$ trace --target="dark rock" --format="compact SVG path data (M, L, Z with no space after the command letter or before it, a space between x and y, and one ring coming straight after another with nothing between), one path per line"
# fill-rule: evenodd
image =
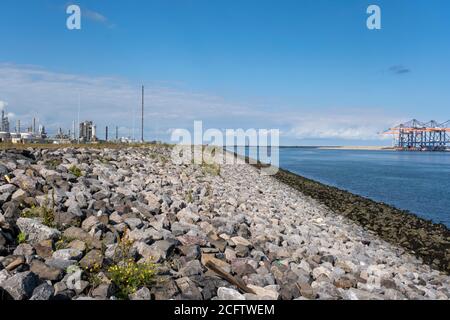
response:
M55 291L54 290L53 286L50 285L46 283L42 283L42 284L35 288L31 297L30 300L38 300L42 301L49 300L53 297Z
M334 265L334 264L336 260L336 258L332 255L327 255L322 257L321 256L320 263L330 262L329 263L333 265Z
M295 299L301 296L300 290L296 283L289 283L287 284L282 286L281 289L280 293L282 300L290 300Z
M31 297L34 289L39 285L39 280L37 276L33 273L28 271L26 272L18 273L9 278L2 283L2 288L12 297L16 300L20 300L27 299Z
M77 294L73 291L68 289L61 291L54 295L53 299L51 300L64 301L68 301L73 299L76 295Z

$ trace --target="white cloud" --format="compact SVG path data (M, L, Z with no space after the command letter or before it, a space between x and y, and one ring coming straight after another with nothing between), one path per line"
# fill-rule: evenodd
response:
M116 26L112 23L111 23L107 17L100 13L86 8L82 8L82 16L86 17L88 19L97 23L103 24L109 28L113 28Z
M306 116L296 118L296 123L285 135L294 137L298 139L330 139L353 140L381 140L390 139L391 137L381 134L386 129L392 124L401 122L401 119L380 113L364 111L364 109L354 110L325 112L325 115L314 112Z
M8 103L4 101L1 101L0 99L0 111L5 110L8 105Z
M210 128L229 129L279 129L284 137L300 139L329 139L362 140L384 139L378 133L389 126L401 122L381 111L369 113L363 108L356 110L347 110L343 108L333 111L326 111L311 110L307 107L291 108L282 111L278 108L262 108L260 104L237 103L219 96L177 89L156 84L146 86L146 119L146 128L145 135L147 139L169 139L172 131L178 128L192 129L194 120L203 120L205 130ZM35 116L52 134L60 127L67 130L72 128L72 121L78 121L78 95L81 95L81 105L80 120L91 120L96 123L100 138L104 133L106 124L115 135L115 126L119 127L119 136L133 136L133 126L135 138L140 137L140 108L141 96L140 85L117 77L98 77L54 72L34 66L20 66L8 64L0 64L0 77L1 99L9 102L8 111L13 112L16 118L22 121L23 126L29 125Z

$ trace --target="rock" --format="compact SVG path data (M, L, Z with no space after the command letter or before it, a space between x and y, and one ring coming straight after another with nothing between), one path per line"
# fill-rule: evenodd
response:
M317 279L321 278L319 277L321 276L325 276L329 279L331 278L331 274L330 270L327 269L323 267L318 267L314 269L312 273L314 278Z
M186 235L178 236L177 238L178 242L179 240L181 244L186 245L198 245L203 247L207 246L208 243L206 239L202 237L185 234Z
M52 239L56 239L60 237L61 233L57 230L46 226L34 219L24 218L19 218L17 221L17 225L21 232L25 233L28 237L28 241L30 244L34 244L44 240Z
M289 283L285 284L281 287L280 294L282 300L292 300L300 297L301 295L299 287L296 283Z
M185 277L175 280L176 284L179 289L181 293L181 298L187 300L202 300L202 295L200 291L191 280L187 277Z
M352 279L348 277L344 276L341 277L334 281L334 284L337 288L348 289L352 287L355 287L357 283L356 279Z
M332 255L326 255L322 257L321 256L320 262L323 263L327 262L331 264L331 265L335 265L334 264L336 260L336 258Z
M78 262L74 260L64 260L51 258L47 258L45 261L45 264L51 267L56 268L61 270L65 270L69 267L74 265Z
M202 275L203 273L203 268L201 264L198 260L191 260L193 261L189 261L179 272L182 276L187 277L199 275Z
M16 248L13 253L14 255L29 256L33 255L35 252L34 248L30 244L25 243L18 245L17 248Z
M106 300L114 294L114 286L110 283L102 283L92 291L92 297L97 298L104 300Z
M241 277L247 275L256 273L256 271L252 266L247 263L248 259L236 259L232 261L231 267L231 271L237 275Z
M19 189L13 193L12 196L12 200L15 201L19 201L19 202L24 200L28 195L28 194L25 190Z
M121 217L122 216L117 213L119 212L113 212L109 218L112 223L113 221L113 224L119 224L124 222L124 219Z
M372 293L358 289L354 288L350 288L352 289L347 290L344 295L345 299L352 300L384 300L385 298L381 295L374 293Z
M98 240L96 239L88 233L80 228L75 227L71 227L67 229L66 229L63 234L66 238L74 240L79 240L85 242L87 245L96 249L101 249L102 247L102 243Z
M2 284L2 288L15 300L22 300L27 299L31 297L34 289L39 285L39 281L37 277L34 273L28 271L26 272L18 273L5 280Z
M237 245L234 250L237 257L247 257L249 255L250 251L249 247L240 245Z
M154 215L158 215L160 213L161 205L156 199L147 197L148 206L148 210L150 214Z
M67 246L68 248L76 250L82 253L86 251L87 248L86 243L80 240L72 240Z
M220 287L217 291L217 296L218 300L246 300L246 298L236 290L224 287Z
M86 269L90 269L94 267L101 267L103 264L103 256L101 251L99 250L91 250L83 257L79 263L80 267L81 267L86 270Z
M0 186L0 194L10 194L14 193L17 189L17 187L11 184L7 184ZM0 176L3 177L3 176L4 175Z
M83 217L84 215L80 207L77 203L73 203L75 204L71 204L67 209L67 213L68 213L76 217Z
M178 250L185 256L187 261L199 259L201 255L201 251L199 246L197 245L184 245L186 246L182 246L178 247Z
M127 234L128 239L135 241L151 242L154 241L160 240L164 239L162 233L152 228L148 228L144 230L136 229L129 232Z
M53 252L53 241L51 240L43 240L38 243L34 245L34 249L36 250L36 254L39 256L43 258L48 258L52 256Z
M77 261L81 259L83 255L83 252L79 250L73 249L62 249L54 252L52 256L54 259L65 260L75 260Z
M55 213L55 222L56 220L58 226L64 228L70 226L78 226L81 222L81 217L73 214L69 212L59 212L59 211Z
M1 288L4 281L5 281L13 275L8 271L9 270L4 269L0 271L0 288Z
M220 239L216 240L212 240L211 238L210 242L212 246L213 245L216 248L221 252L224 252L226 250L227 242L227 241Z
M125 219L125 223L129 226L131 230L137 229L142 227L143 225L143 223L141 219L135 218L127 218L129 219Z
M60 176L61 174L58 172L54 170L51 170L44 168L40 170L39 169L39 174L45 179L49 179L56 176Z
M300 290L300 292L302 296L308 299L315 299L317 295L316 294L313 289L309 284L305 283L301 283L299 284Z
M236 246L241 245L241 246L250 247L252 246L251 242L250 242L246 239L240 236L236 236L238 237L232 237L231 239L232 243Z
M40 279L53 281L57 281L61 279L62 277L62 273L61 269L56 268L49 266L47 266L44 262L34 259L31 264L30 271L39 276Z
M268 300L278 300L279 296L279 294L277 291L265 288L264 288L249 284L248 287L250 289L258 296L264 298Z
M189 223L195 223L199 221L200 219L201 218L197 215L191 212L191 210L187 208L185 208L183 209L177 213L177 217L180 222Z
M171 299L179 293L179 290L176 284L172 279L168 278L164 278L163 280L158 283L157 282L154 286L153 284L151 288L152 297L156 300L167 300Z
M129 299L132 300L151 300L151 293L149 289L145 287L143 287L134 293L130 295L129 294Z
M43 301L50 300L54 295L55 290L54 290L53 286L52 286L47 283L42 283L42 284L35 288L30 299L31 300Z
M176 222L172 224L171 229L173 235L176 236L180 236L188 232L192 229L192 226L187 224Z
M81 227L84 231L88 232L94 227L100 224L100 223L97 217L95 216L91 216L87 218L82 222Z
M162 241L157 241L153 244L151 246L154 251L158 252L158 253L163 259L167 259L171 254L172 253L174 248L175 248L176 242L171 240L160 240Z

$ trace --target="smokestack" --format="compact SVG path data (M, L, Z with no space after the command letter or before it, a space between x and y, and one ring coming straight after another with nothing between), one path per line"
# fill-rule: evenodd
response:
M120 140L119 139L118 130L118 126L116 126L116 141Z
M141 142L144 142L144 86L142 86L142 113L141 117L142 115L141 122L142 120L141 127Z
M105 140L108 141L108 126L106 126L105 135Z
M36 133L36 118L33 118L32 132L33 134Z
M20 133L21 131L21 124L20 120L17 120L16 129L16 133Z

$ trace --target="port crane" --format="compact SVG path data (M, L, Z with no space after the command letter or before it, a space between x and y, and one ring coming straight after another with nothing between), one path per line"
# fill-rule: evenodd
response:
M450 151L450 120L443 123L439 123L433 120L425 123L414 119L410 121L389 129L382 133L392 135L393 134L395 149L399 150L422 151Z

